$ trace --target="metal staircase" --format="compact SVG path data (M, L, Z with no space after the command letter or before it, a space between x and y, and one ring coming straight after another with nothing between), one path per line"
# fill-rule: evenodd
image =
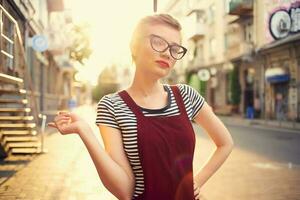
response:
M38 123L39 123L39 115L35 98L33 92L34 91L31 79L26 64L26 58L23 43L18 25L15 19L0 5L0 157L4 158L12 154L24 154L41 153L41 142ZM30 92L25 88L23 79L14 74L14 66L18 62L18 67L22 68L24 77L26 80ZM16 56L16 48L18 51L18 56Z
M27 91L23 89L23 80L19 78L14 77L4 74L0 74L0 138L0 157L6 157L12 154L20 154L37 153L41 152L41 144L39 136L37 134L37 128L31 109L28 105L28 101L26 98L26 93Z

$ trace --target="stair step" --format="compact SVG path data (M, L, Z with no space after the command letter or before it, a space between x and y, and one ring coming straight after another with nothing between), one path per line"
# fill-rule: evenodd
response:
M3 82L15 84L18 84L19 86L23 86L23 79L13 76L1 73L0 74L0 81Z
M6 124L0 124L0 128L35 128L36 126L36 124L34 123L8 123Z
M19 120L30 121L34 119L33 116L0 116L0 121L17 121Z
M24 105L28 104L28 100L26 99L0 99L0 103L4 104L7 103L11 103L24 104Z
M10 151L10 153L15 154L28 154L39 153L41 152L41 148L34 147L32 148L12 148Z
M0 93L4 93L15 94L20 94L21 95L26 94L26 90L24 89L10 89L0 88Z
M29 108L0 108L0 112L24 112L28 113L32 110Z
M6 144L5 147L6 152L8 152L10 148L16 148L14 147L21 148L25 148L40 147L41 145L41 143L39 142L10 142Z
M37 135L37 131L33 130L0 130L0 134L3 136L10 135Z
M12 136L14 137L10 136L5 136L3 139L3 144L7 143L8 142L20 142L33 141L35 142L39 140L40 139L36 136Z

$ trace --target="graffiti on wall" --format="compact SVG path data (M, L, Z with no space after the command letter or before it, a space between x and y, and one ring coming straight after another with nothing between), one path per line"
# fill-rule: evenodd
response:
M279 4L276 8L273 8L273 10L269 15L268 26L269 32L272 37L273 41L274 39L276 40L284 38L288 36L289 35L294 34L300 32L300 1L295 1L289 3L285 2L280 5L280 1Z

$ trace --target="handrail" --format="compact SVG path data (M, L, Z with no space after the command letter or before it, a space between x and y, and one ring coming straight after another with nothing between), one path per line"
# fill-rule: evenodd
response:
M23 46L23 42L21 34L17 21L0 5L0 9L5 16L13 23L15 28L15 32L17 36L17 39L19 47L21 54L22 59L23 57L25 76L28 82L29 87L31 91L30 95L31 97L31 107L33 111L34 117L34 119L37 125L39 124L38 118L39 120L39 115L37 107L37 103L34 94L34 89L31 78L28 71L27 62L25 51Z
M17 85L23 84L23 80L19 78L11 76L6 74L0 73L0 81L3 80L6 82L14 83L19 84Z

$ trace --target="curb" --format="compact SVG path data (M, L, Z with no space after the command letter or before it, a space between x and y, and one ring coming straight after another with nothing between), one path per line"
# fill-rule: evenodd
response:
M263 129L281 131L300 134L300 123L296 122L277 121L257 119L246 119L237 117L219 116L218 116L220 120L224 122L225 124L237 126L250 127L258 128Z

